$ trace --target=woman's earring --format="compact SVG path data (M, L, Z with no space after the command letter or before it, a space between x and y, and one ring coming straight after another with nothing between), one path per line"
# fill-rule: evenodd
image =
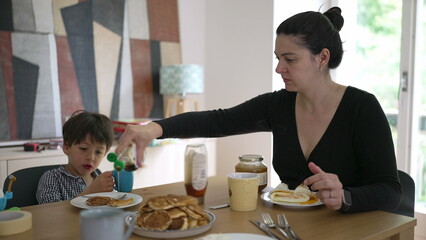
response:
M323 71L323 67L321 65L320 70L321 73Z

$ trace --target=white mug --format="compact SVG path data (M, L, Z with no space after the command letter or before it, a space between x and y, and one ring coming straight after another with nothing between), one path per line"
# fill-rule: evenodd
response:
M132 212L126 212L121 209L110 207L103 206L105 207L98 207L80 211L80 234L82 240L124 240L128 239L134 228L136 220L136 215ZM131 221L126 232L124 232L125 228L125 218L130 215L132 217Z

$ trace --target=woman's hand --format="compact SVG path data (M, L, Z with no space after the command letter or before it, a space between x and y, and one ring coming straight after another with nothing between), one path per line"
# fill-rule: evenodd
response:
M305 179L304 184L310 186L311 190L317 191L317 197L330 209L335 210L339 210L342 205L342 190L343 186L339 179L337 175L333 174L327 173L321 170L322 169L312 162L311 161L308 165L309 168L314 175Z
M127 125L125 132L123 134L119 140L119 144L115 150L115 153L119 154L133 141L136 145L136 153L137 151L136 160L136 164L138 167L142 166L142 162L143 156L145 149L154 139L162 136L163 131L160 125L154 122L150 122L149 124L145 125Z

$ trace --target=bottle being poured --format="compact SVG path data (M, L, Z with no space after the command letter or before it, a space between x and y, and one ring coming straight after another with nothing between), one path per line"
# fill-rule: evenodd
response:
M136 164L135 165L135 160L133 152L135 148L135 144L136 143L132 142L124 149L122 153L120 153L117 157L117 153L112 152L107 155L108 162L109 161L114 163L114 168L116 171L120 171L124 169L126 171L134 171L138 168Z

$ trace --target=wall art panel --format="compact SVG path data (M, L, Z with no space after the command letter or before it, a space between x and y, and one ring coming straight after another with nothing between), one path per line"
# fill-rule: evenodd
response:
M35 106L37 90L37 84L39 73L39 67L36 65L29 62L18 57L13 57L12 60L13 64L14 76L14 85L16 106L17 124L17 133L19 139L31 139L32 135L34 118Z
M3 122L8 122L10 129L9 134L10 134L8 139L6 135L5 138L1 138L0 141L12 139L17 139L17 131L16 110L15 93L13 85L13 74L12 53L11 32L0 31L0 66L2 69L2 77L5 90L6 99L5 104L7 109L3 110L9 114L0 116Z
M178 10L177 0L0 0L0 101L0 127L10 131L0 131L0 147L11 142L60 137L63 123L74 112L81 109L105 114L113 120L124 120L144 118L158 119L163 117L163 97L159 92L159 68L165 64L177 64L181 62Z
M10 128L8 119L7 104L7 99L5 82L4 81L2 72L2 68L0 68L0 140L10 139ZM0 63L1 61L1 54L0 56Z
M53 17L52 4L52 0L32 0L33 2L32 4L34 13L35 29L36 32L45 33L53 33L54 31Z

